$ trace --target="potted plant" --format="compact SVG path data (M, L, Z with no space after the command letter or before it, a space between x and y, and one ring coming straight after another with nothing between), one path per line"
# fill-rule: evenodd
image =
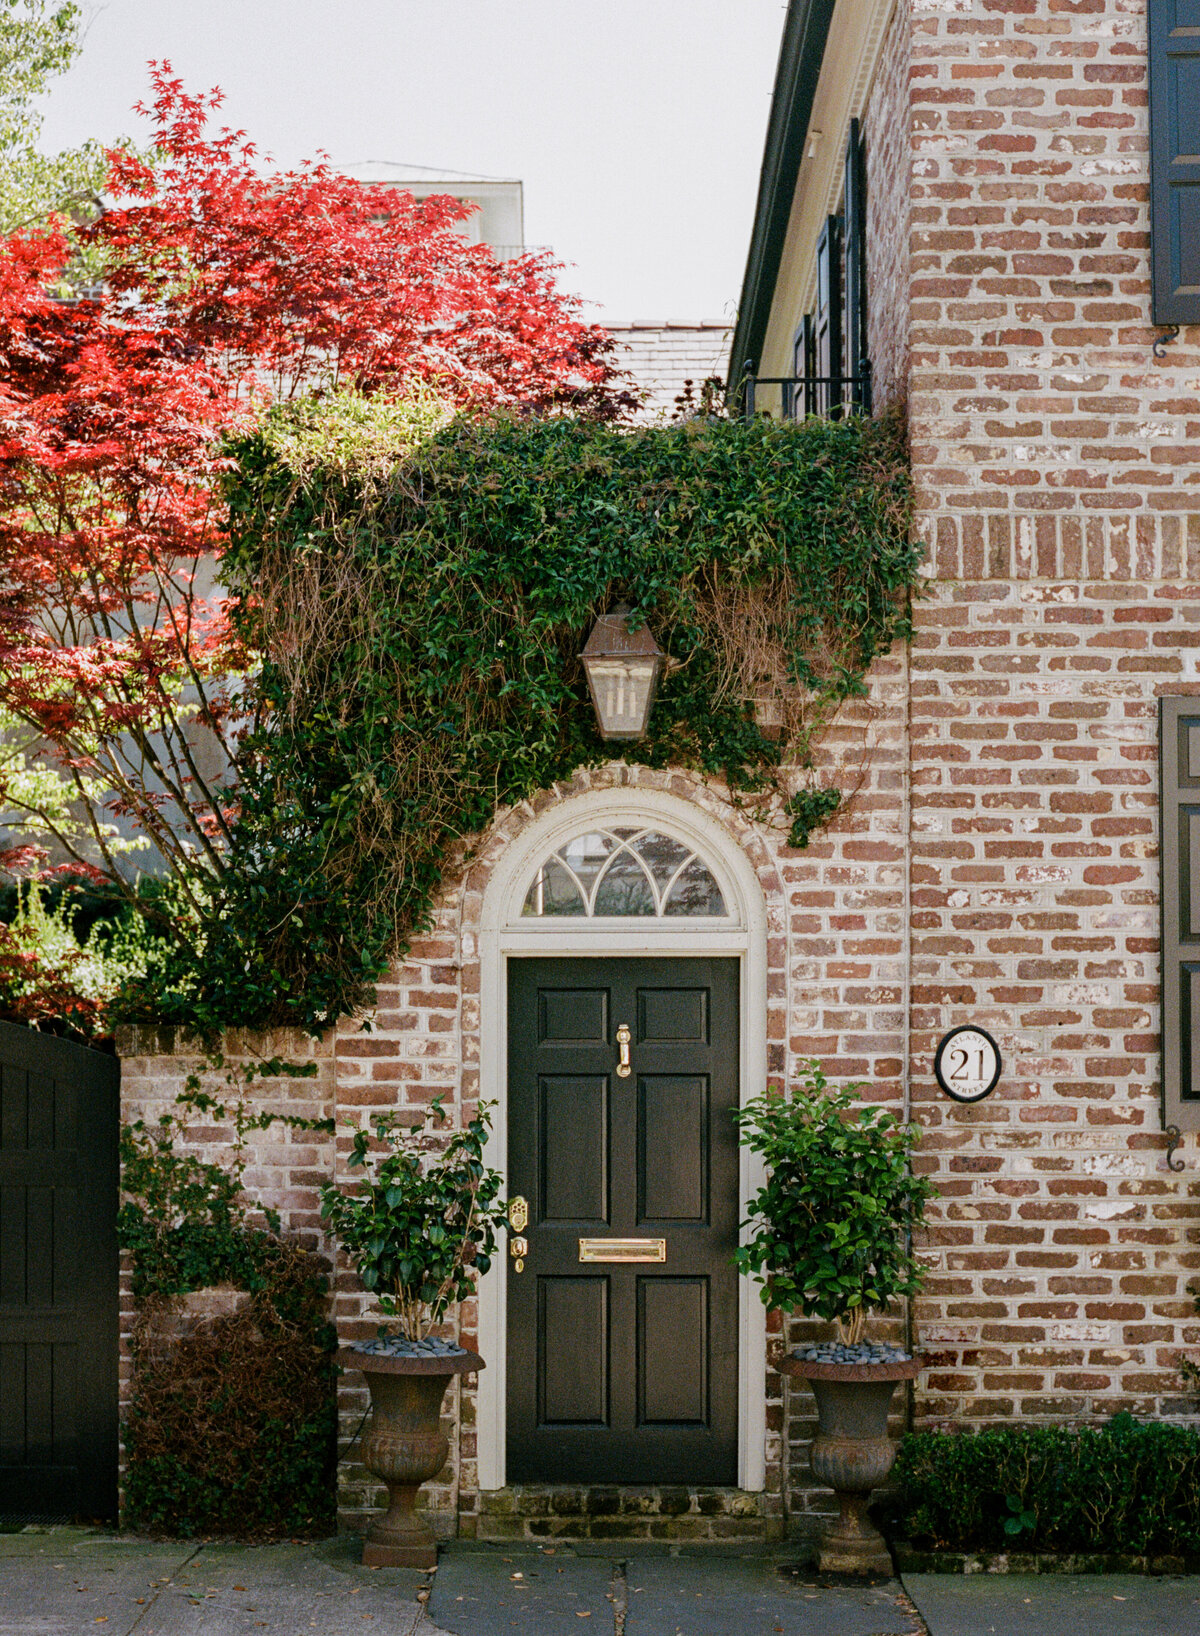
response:
M824 1572L892 1572L886 1545L865 1513L870 1492L887 1478L897 1453L886 1431L889 1407L897 1382L917 1375L920 1362L899 1347L864 1340L866 1316L918 1291L926 1271L914 1258L911 1234L922 1225L926 1203L936 1191L929 1180L913 1175L909 1159L919 1132L900 1125L890 1112L856 1102L857 1084L833 1094L816 1060L809 1062L802 1080L788 1093L757 1098L737 1113L743 1145L763 1156L769 1177L752 1202L747 1238L736 1254L741 1271L759 1278L766 1306L834 1322L837 1340L797 1349L780 1361L781 1372L808 1381L817 1401L819 1428L810 1453L814 1475L835 1490L841 1513L821 1544L819 1563Z
M348 1164L368 1172L352 1192L330 1184L321 1190L321 1213L384 1314L396 1321L373 1339L341 1347L338 1363L364 1372L371 1395L371 1419L362 1441L363 1464L387 1485L390 1504L386 1515L369 1526L362 1561L371 1566L433 1567L438 1559L433 1534L415 1509L419 1487L443 1467L450 1447L440 1428L441 1405L450 1379L485 1367L479 1355L432 1333L452 1306L473 1292L475 1276L487 1270L505 1214L498 1197L503 1178L483 1164L483 1150L491 1118L485 1105L463 1129L445 1134L446 1117L437 1098L426 1115L413 1121L388 1113L374 1116L370 1131L356 1131Z

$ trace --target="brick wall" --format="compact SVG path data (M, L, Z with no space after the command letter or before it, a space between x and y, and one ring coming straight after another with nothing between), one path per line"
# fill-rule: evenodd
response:
M933 1245L935 1272L917 1310L919 1336L934 1356L916 1401L921 1419L1178 1414L1196 1407L1178 1397L1173 1358L1180 1343L1200 1340L1185 1286L1200 1268L1197 1140L1186 1140L1182 1175L1167 1171L1159 1126L1156 694L1196 688L1200 639L1196 409L1200 333L1187 332L1158 360L1149 318L1145 5L1142 0L913 0L913 141L911 429L921 532L930 545L931 595L919 608L912 654L912 1077L914 1104L945 1200ZM931 1089L931 1052L942 1031L972 1016L994 1031L1007 1063L1000 1090L978 1108L958 1109Z

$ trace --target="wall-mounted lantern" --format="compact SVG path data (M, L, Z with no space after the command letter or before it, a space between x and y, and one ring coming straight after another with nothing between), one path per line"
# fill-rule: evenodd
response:
M581 656L603 740L633 740L644 736L658 683L666 660L645 624L632 634L628 628L629 606L621 605L615 611L599 616Z

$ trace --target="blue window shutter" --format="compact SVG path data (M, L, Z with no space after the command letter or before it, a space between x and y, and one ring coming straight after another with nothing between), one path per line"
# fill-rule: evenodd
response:
M1149 50L1152 281L1152 314L1155 324L1200 324L1200 0L1148 0Z

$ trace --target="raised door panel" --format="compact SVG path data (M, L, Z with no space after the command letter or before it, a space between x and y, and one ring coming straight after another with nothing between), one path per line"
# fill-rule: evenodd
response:
M675 1076L639 1076L638 1131L638 1223L673 1221L701 1223L707 1219L709 1188L709 1131L711 1122L709 1084L705 1075Z
M710 1344L707 1277L680 1278L642 1276L638 1281L638 1419L642 1426L707 1428L710 1418L708 1384Z
M607 1076L549 1075L539 1078L539 1122L540 1174L538 1221L604 1223L609 1217L609 1129Z
M601 1274L582 1277L538 1278L539 1388L538 1425L606 1427L609 1423L609 1280Z

